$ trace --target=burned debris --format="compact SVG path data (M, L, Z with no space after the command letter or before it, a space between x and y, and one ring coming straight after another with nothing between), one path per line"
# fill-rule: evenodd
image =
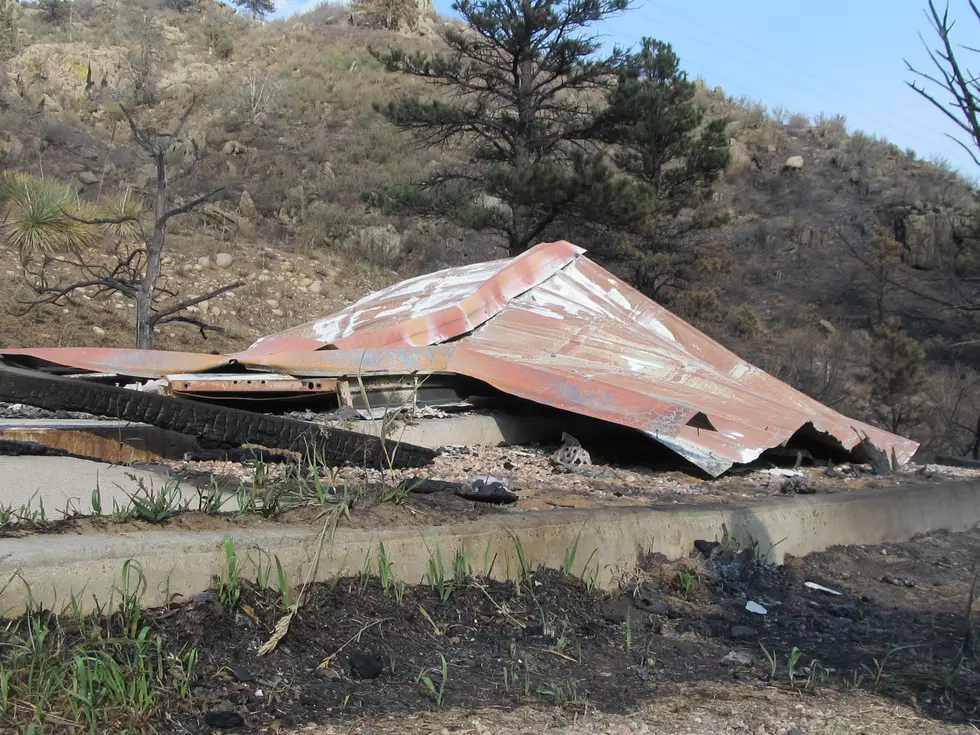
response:
M839 463L884 455L892 468L909 461L918 446L912 441L847 418L754 367L585 257L583 250L567 242L543 243L514 258L455 268L408 280L372 294L335 314L262 339L237 354L221 355L138 350L77 348L0 350L0 400L144 423L196 437L205 450L228 452L246 445L316 456L323 465L361 464L376 467L425 467L436 455L436 447L399 441L392 426L477 413L531 417L550 416L577 427L547 438L562 445L552 460L571 471L586 472L591 457L579 437L624 444L613 437L630 436L630 443L647 446L641 455L672 454L696 472L714 477L763 457L792 459L796 466L821 457ZM497 502L511 502L508 488L442 488L463 496L488 494Z
M328 465L340 465L351 462L372 466L416 467L426 465L435 454L430 450L409 445L401 445L372 436L338 429L329 429L286 418L218 406L203 402L139 391L72 378L4 366L0 370L0 401L18 401L49 410L75 410L127 421L143 423L194 436L219 447L233 448L246 443L313 456Z

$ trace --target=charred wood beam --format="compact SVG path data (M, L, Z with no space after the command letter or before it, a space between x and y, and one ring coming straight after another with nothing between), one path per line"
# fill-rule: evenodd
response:
M518 501L518 495L498 481L485 481L481 479L473 482L454 482L414 477L403 481L398 487L400 490L420 494L430 494L447 492L467 500L497 504L509 504Z
M237 447L246 444L298 452L310 460L328 466L356 465L383 468L421 467L429 464L436 454L433 450L350 431L323 427L311 423L172 397L95 384L86 381L0 365L0 401L18 402L50 410L81 411L95 415L148 424L197 437L218 446Z

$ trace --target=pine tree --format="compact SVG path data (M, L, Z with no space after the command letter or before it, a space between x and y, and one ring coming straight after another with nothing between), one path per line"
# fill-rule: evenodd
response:
M374 54L386 67L424 80L445 93L430 102L406 95L380 109L387 119L425 145L459 145L467 160L458 167L445 169L419 187L382 192L381 203L412 213L439 211L454 217L462 225L503 233L511 255L519 254L541 238L563 233L576 222L622 224L636 220L649 206L644 187L618 173L602 152L598 120L604 104L603 93L615 80L615 73L626 57L619 49L602 56L599 39L589 31L593 25L628 8L630 0L456 0L453 6L468 28L447 28L441 31L448 53L408 55L400 49Z
M618 72L618 82L608 95L608 105L602 116L606 140L620 147L618 164L650 186L655 196L655 214L674 213L692 203L715 179L729 161L728 141L725 132L727 119L712 120L699 133L706 111L695 103L696 86L680 68L679 59L670 45L653 39L643 38L640 51L628 57Z
M682 288L700 268L701 256L689 246L680 247L682 236L698 228L710 226L711 221L678 217L682 210L696 207L709 194L713 183L728 164L730 156L725 118L705 121L705 110L695 101L696 87L681 69L678 57L670 45L653 39L643 38L640 50L629 56L618 72L618 83L607 95L608 104L600 119L603 140L617 148L616 163L648 187L653 197L652 206L638 234L630 239L630 245L612 257L629 264L634 284L656 298L662 288Z
M250 13L254 19L261 20L267 15L275 12L276 8L274 0L233 0L234 4Z
M908 336L896 317L887 318L883 326L875 336L870 362L871 384L871 398L874 408L891 432L898 433L916 424L921 416L926 381L925 366L925 352L916 340Z

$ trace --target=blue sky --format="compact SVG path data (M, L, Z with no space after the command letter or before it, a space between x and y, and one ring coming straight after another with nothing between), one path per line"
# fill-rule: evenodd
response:
M930 63L918 34L932 44L937 41L924 14L927 0L824 0L818 3L801 0L640 0L634 9L605 23L602 29L610 44L637 45L643 35L671 42L691 78L702 76L710 86L721 86L729 95L751 97L772 108L780 106L793 112L847 115L848 127L881 136L903 148L913 148L921 158L943 157L971 179L980 173L963 150L943 134L956 130L941 114L904 84L912 78L902 58L925 70ZM957 30L962 41L977 47L980 28L972 18L966 0L950 0L952 17L961 19ZM280 5L279 16L316 3L309 0L287 0ZM435 0L437 9L449 16L451 0Z

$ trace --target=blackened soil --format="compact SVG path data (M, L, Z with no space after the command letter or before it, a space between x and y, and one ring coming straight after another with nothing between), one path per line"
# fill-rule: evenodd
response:
M967 605L980 538L977 530L962 534L932 534L901 545L838 548L801 559L789 558L783 567L762 566L734 548L704 546L682 563L647 557L616 595L590 591L582 581L555 571L537 571L520 585L471 579L462 580L443 601L430 586L407 588L399 601L393 587L383 590L377 577L344 579L313 587L276 649L263 657L258 654L286 610L278 595L245 584L235 613L225 613L214 590L145 615L169 653L199 649L196 683L188 701L175 697L155 728L162 732L261 731L348 720L353 717L456 708L532 706L626 712L680 686L737 681L750 686L784 688L818 700L829 689L861 688L913 707L925 717L954 722L980 722L980 668L971 651L963 648ZM824 585L840 595L805 587L806 581ZM764 615L745 610L750 600L766 610Z
M761 567L744 554L696 554L680 564L649 558L620 595L591 593L581 581L554 571L539 571L522 585L475 580L460 585L445 602L429 587L408 588L400 602L373 577L366 585L356 577L314 587L276 651L264 657L256 654L284 612L278 597L247 588L238 614L228 617L211 596L166 612L157 622L170 647L199 646L201 659L195 706L173 716L191 731L208 732L207 712L233 711L243 716L244 729L339 720L354 715L407 712L437 708L440 688L444 705L460 708L533 704L622 712L650 699L667 683L737 680L800 690L801 695L818 696L822 688L860 687L916 707L924 715L949 721L975 720L980 697L976 660L961 651L973 559L980 550L980 533L930 535L902 545L842 548L787 562L785 567ZM803 586L809 580L841 592L838 596ZM749 599L767 608L765 616L745 611ZM794 647L800 651L790 677L789 660ZM689 574L695 578L685 598L683 578ZM442 656L446 662L447 680L442 683Z

